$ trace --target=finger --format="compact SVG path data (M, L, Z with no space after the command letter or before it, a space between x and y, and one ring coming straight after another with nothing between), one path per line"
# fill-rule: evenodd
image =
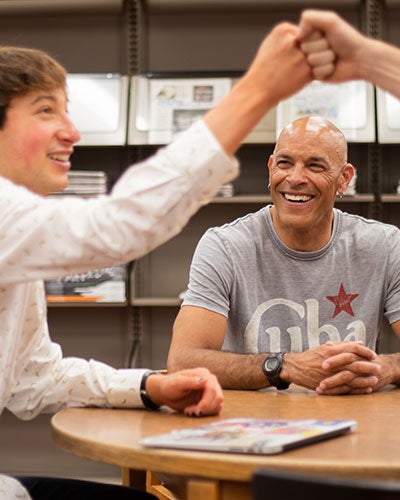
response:
M322 368L329 371L347 369L353 372L367 374L379 374L381 371L381 366L377 363L373 361L368 360L353 353L343 353L336 355L332 356L324 360L322 364Z
M222 404L223 400L222 395L214 394L209 394L203 393L202 397L198 403L190 405L184 410L187 415L200 417L201 416L219 414L222 408Z
M322 395L340 395L347 394L349 393L351 389L346 385L341 385L343 386L337 386L331 389L322 389L318 386L316 389L317 394Z
M311 53L310 52L307 56L307 60L309 64L313 67L323 66L327 64L331 64L334 63L336 57L333 51L328 49L323 51Z
M370 387L374 387L378 382L378 378L375 376L356 376L352 373L347 371L343 371L330 377L328 377L320 382L318 389L322 391L330 390L336 387L340 387L345 385L350 388L354 389Z
M317 389L317 393L320 395L328 396L339 395L352 395L369 394L373 392L373 388L371 387L356 389L352 389L345 385L332 389L323 391L318 388Z
M330 26L334 23L337 16L335 13L326 11L315 10L311 10L307 10L302 12L300 20L297 34L297 38L301 40L309 36L313 31L318 30L324 33L328 30Z
M335 66L332 62L331 64L327 64L322 66L313 67L312 71L313 77L316 80L321 80L321 81L325 80L334 73L335 69Z
M380 364L374 362L361 360L357 360L350 364L346 368L354 373L364 376L376 376L380 375L382 368Z
M341 369L346 366L357 360L364 359L357 355L353 353L344 352L344 353L335 354L326 359L322 363L322 368L326 370L330 370Z
M322 35L320 31L315 29L311 23L306 22L306 20L302 17L298 26L296 33L296 39L300 41L302 40L309 39L313 37L317 38L318 36L321 37Z
M303 52L307 54L310 54L322 52L329 50L331 50L328 42L326 38L322 37L321 33L320 36L321 37L312 39L308 38L305 41L301 42L300 47Z
M215 414L220 412L222 407L223 397L223 393L221 388L215 376L210 376L208 380L204 381L206 382L202 391L199 395L199 399L193 404L188 407L188 411L197 416L211 414Z
M342 371L335 374L324 379L319 383L318 388L325 390L330 389L344 385L349 385L356 375L349 371Z
M345 341L337 342L336 343L332 341L327 341L322 345L331 346L344 344L348 344L350 343L349 341ZM352 343L360 345L365 345L365 343L361 340L355 340L357 341L352 341Z
M305 42L303 43L311 43L316 42L322 40L324 40L323 35L320 30L313 30L305 39L304 37Z
M368 394L372 393L375 390L371 387L366 388L354 389L348 392L349 395L353 395Z
M359 356L368 360L372 360L377 357L376 353L362 343L356 342L342 342L332 346L328 346L329 350L328 353L331 353L331 356L345 352L357 354Z
M378 378L375 376L358 376L353 379L350 384L349 384L352 389L361 389L370 387L374 387L376 386L378 382Z

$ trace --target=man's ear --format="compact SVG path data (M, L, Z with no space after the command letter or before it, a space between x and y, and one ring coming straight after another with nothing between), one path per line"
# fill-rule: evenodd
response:
M338 189L339 194L343 194L346 190L351 180L355 174L355 169L353 165L349 163L346 163L344 167L342 168Z

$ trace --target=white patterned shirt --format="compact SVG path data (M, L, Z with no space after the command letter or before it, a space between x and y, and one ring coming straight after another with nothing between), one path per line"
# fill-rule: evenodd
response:
M21 419L30 419L41 413L53 413L66 406L142 407L139 388L144 369L116 369L96 361L77 358L63 358L60 346L50 340L47 323L46 302L43 280L123 263L139 258L178 233L197 209L209 201L221 185L233 179L238 174L238 162L226 155L203 121L199 121L170 144L142 163L129 168L115 185L110 195L93 199L67 198L45 198L34 194L26 189L0 177L0 368L2 375L0 382L0 414L5 407ZM25 498L13 479L0 475L0 499Z

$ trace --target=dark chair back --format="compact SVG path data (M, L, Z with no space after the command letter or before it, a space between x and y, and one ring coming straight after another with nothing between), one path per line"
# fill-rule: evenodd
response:
M359 479L360 480L353 480L336 477L330 477L306 474L295 473L270 469L262 469L255 472L252 483L253 493L254 500L297 500L301 499L314 500L391 500L400 499L400 481L375 481Z

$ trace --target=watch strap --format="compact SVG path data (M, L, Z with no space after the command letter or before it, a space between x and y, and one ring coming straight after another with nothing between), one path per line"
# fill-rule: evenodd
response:
M158 373L150 370L146 371L142 377L140 388L140 394L143 405L147 408L153 410L157 410L161 407L160 406L156 404L151 400L146 391L146 383L148 378L152 375L156 374Z

